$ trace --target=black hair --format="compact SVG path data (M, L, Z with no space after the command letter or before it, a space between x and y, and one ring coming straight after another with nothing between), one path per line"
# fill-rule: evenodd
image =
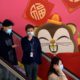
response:
M53 67L56 63L58 65L60 60L62 60L58 57L56 56L52 58L50 66L48 73L48 76L53 73L57 75L58 77L59 75L55 69Z
M2 26L9 27L9 26L13 26L14 24L11 20L7 19L6 19L2 22Z
M35 29L34 28L34 26L30 24L27 24L25 28L25 32L26 31L31 28Z

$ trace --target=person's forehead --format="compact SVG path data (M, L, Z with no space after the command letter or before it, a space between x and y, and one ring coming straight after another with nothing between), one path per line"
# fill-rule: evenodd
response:
M29 28L28 31L30 31L35 30L33 28Z

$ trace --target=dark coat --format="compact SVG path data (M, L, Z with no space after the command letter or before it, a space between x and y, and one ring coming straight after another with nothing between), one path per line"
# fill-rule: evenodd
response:
M16 53L14 48L12 48L13 43L14 45L12 35L11 33L10 35L6 33L6 32L1 29L0 32L0 57L1 57L5 60L9 62L9 63L13 65L17 65L17 60Z
M24 39L23 37L21 41L23 53L22 62L23 64L27 64L34 63L34 62L38 64L42 63L41 62L41 55L42 51L41 53L41 47L39 39L37 37L33 37L31 41L28 40L28 37L24 37ZM30 57L31 48L30 43L33 42L34 42L33 49L34 47L34 57L32 57L34 58Z

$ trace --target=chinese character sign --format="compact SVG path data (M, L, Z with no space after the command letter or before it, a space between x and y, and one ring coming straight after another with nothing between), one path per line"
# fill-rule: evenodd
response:
M46 14L46 10L44 5L40 3L35 3L35 5L34 3L30 9L30 13L31 17L35 20L40 20L44 18Z
M26 7L24 15L25 19L27 19L36 24L37 25L43 24L43 23L47 21L48 17L49 17L54 5L51 3L47 1L49 0L30 0L30 2L28 2L28 6Z

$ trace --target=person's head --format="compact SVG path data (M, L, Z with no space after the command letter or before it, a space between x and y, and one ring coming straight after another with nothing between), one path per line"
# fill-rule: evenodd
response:
M60 68L62 70L63 69L63 65L61 59L59 57L55 56L55 58L54 56L51 62L51 66L49 66L53 69L57 70L57 68Z
M12 26L14 26L14 24L11 20L5 19L2 24L3 28L4 31L9 34L12 32Z
M60 68L61 71L63 69L63 65L61 59L59 57L55 56L56 57L53 57L52 61L51 59L50 71L52 71L56 74L58 75L57 72Z
M28 36L34 36L34 26L30 24L28 24L27 26L26 24L25 30Z

